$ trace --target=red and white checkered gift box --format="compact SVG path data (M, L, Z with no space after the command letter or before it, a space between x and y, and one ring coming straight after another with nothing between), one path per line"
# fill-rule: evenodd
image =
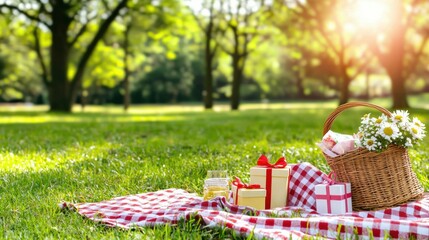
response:
M172 224L181 219L188 219L196 214L209 227L227 227L239 234L248 236L252 234L256 239L301 239L305 237L328 238L338 238L343 239L350 238L382 240L386 238L399 239L429 239L429 194L419 201L412 202L396 207L377 211L355 212L344 214L317 214L315 203L314 185L325 182L328 177L310 164L303 163L292 166L291 171L291 187L289 203L296 203L295 207L286 207L281 209L257 211L255 216L249 216L244 213L254 210L228 203L224 197L218 197L209 201L205 201L200 197L180 189L170 189L153 192L115 198L105 201L93 203L61 203L61 208L74 210L85 217L112 227L133 228L163 224Z
M350 183L335 183L331 182L326 184L319 184L315 186L316 208L318 213L324 214L325 213L340 214L344 214L352 211L352 200L351 187Z

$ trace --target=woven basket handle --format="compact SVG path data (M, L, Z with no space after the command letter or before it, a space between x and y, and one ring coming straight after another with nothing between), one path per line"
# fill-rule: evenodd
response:
M323 133L324 136L330 129L336 117L343 111L349 108L360 106L364 106L376 109L390 117L392 115L391 112L384 108L377 105L365 102L360 102L356 101L358 102L351 102L343 104L338 107L329 115L324 124Z

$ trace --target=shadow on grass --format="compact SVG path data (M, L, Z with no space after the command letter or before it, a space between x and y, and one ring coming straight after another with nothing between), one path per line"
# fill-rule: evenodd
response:
M126 237L131 232L101 227L92 221L84 220L76 214L62 213L58 205L61 201L80 202L94 202L111 199L115 197L175 187L186 189L188 185L195 189L200 187L207 169L210 169L210 162L205 165L197 164L203 171L198 171L193 165L188 168L180 167L187 164L185 160L170 161L157 154L154 159L139 158L137 154L129 156L127 147L123 146L115 149L107 149L94 157L86 157L78 161L73 161L63 164L61 167L39 171L11 172L4 172L0 174L1 205L0 216L9 221L4 221L0 228L4 233L19 232L23 236L34 238L45 237L54 234L76 238L93 235L112 234ZM178 236L183 233L186 237L191 232L198 230L201 226L178 225L164 230L150 228L143 231L155 230L146 234L158 236ZM162 153L169 155L178 155L178 152L189 151L196 151L190 147L176 147L177 154L172 152L171 148L169 153ZM208 229L209 233L195 233L199 235L207 234L216 236L216 232L211 233Z

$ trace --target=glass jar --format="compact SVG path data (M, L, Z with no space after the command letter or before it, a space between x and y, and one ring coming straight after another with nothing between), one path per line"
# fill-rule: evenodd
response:
M227 172L222 170L211 170L207 172L207 177L204 182L204 200L209 200L218 196L224 196L228 201L230 188L229 186L229 182L227 174Z

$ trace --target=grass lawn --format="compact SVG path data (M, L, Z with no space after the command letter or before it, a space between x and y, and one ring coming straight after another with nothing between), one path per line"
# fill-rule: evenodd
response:
M61 201L84 202L95 202L119 196L153 191L169 188L181 188L201 195L203 180L208 169L227 169L230 175L236 175L247 181L249 177L249 168L254 165L260 154L264 153L275 159L285 154L290 163L306 161L327 172L328 167L321 153L315 144L321 137L324 120L335 107L335 102L311 103L243 104L242 111L230 112L221 107L215 111L203 111L200 105L174 106L142 106L132 108L130 113L123 113L119 107L90 107L84 113L77 109L74 115L46 114L46 107L23 108L0 107L0 207L0 238L13 239L53 239L170 238L204 238L235 237L223 229L203 230L195 224L182 223L175 227L144 228L138 231L128 231L106 228L83 218L75 213L61 212L58 205ZM410 150L413 166L427 192L429 188L429 140L427 137L419 147ZM346 111L338 117L332 130L353 134L359 125L360 117L370 110L366 107ZM420 108L410 110L411 116L416 116L429 126L429 112L421 99L411 99Z

